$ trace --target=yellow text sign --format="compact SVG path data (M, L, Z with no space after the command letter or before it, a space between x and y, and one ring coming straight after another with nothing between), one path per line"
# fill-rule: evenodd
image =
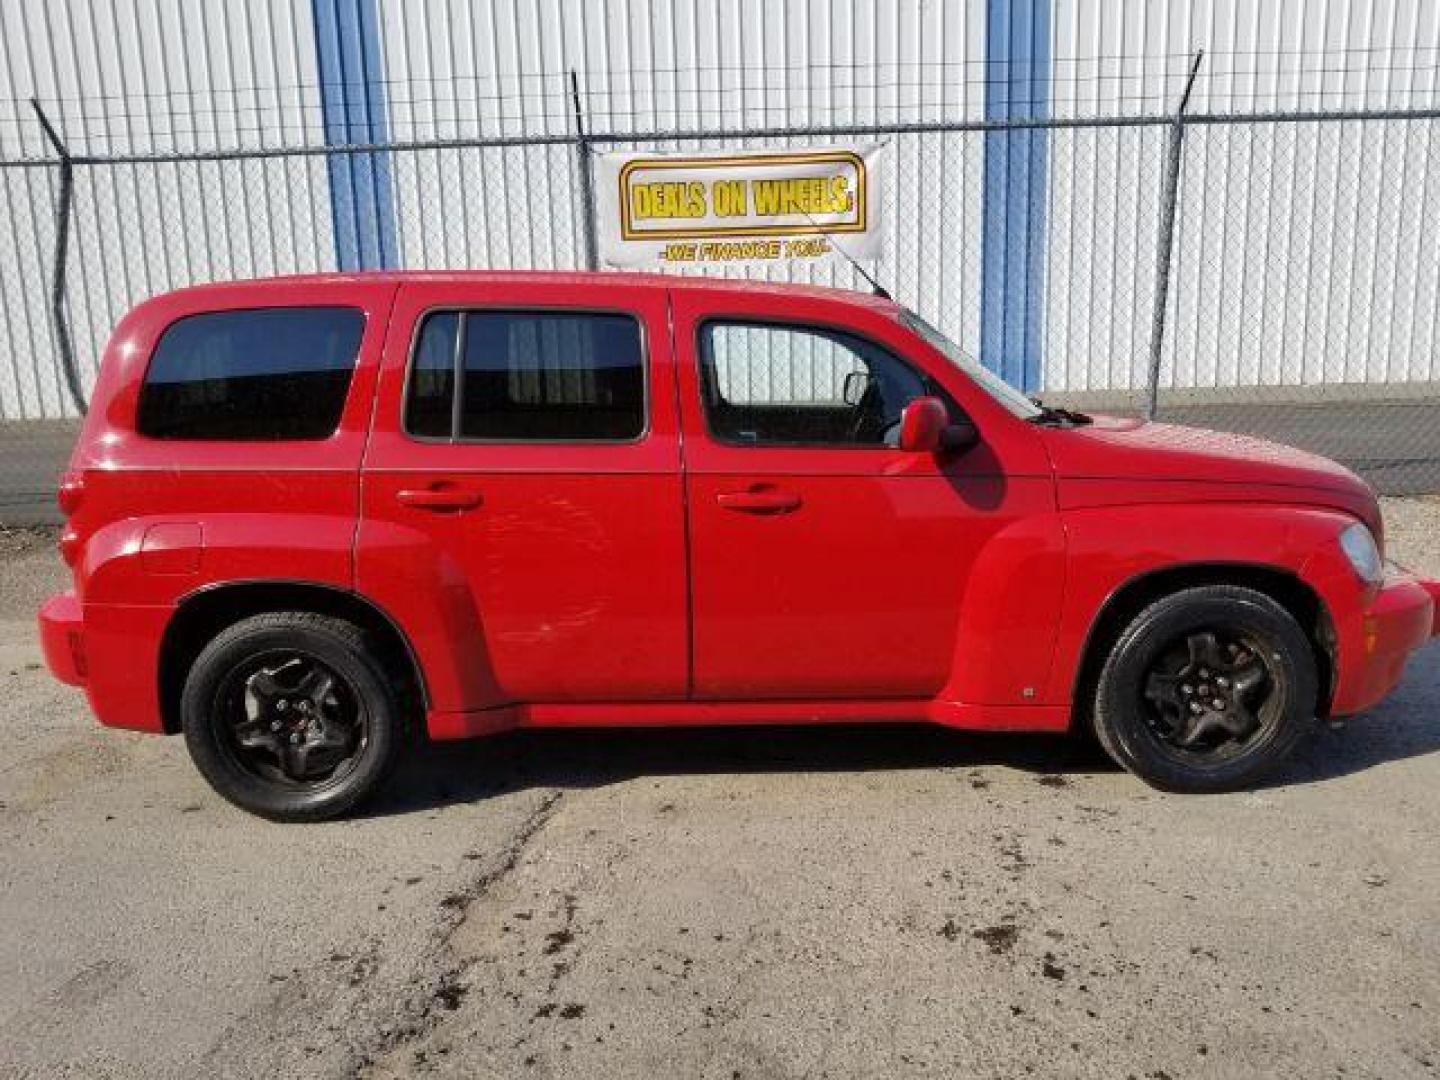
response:
M838 243L854 258L876 257L879 245L875 197L875 166L880 147L710 154L602 154L597 170L602 219L601 255L608 264L622 266L714 262L808 260L832 255Z

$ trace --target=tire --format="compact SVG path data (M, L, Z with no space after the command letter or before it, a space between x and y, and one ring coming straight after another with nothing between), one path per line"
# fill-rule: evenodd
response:
M405 738L406 716L396 685L362 630L343 620L306 612L272 612L246 618L225 629L204 647L188 673L181 696L181 722L187 746L195 765L217 793L235 805L270 820L286 822L318 821L343 815L375 791L387 775Z
M1106 659L1098 680L1093 713L1095 734L1105 750L1121 766L1160 790L1184 793L1226 792L1251 786L1274 770L1313 727L1318 691L1317 664L1310 642L1291 614L1264 593L1231 585L1185 589L1150 604L1124 629Z

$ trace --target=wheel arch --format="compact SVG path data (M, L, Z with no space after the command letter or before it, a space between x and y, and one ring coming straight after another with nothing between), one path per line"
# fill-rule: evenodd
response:
M179 701L186 677L199 653L222 629L250 616L273 611L303 611L344 619L367 631L380 645L385 663L402 679L416 709L428 708L429 697L423 670L414 647L395 619L375 602L355 592L333 585L309 580L257 579L208 585L181 598L166 627L161 641L158 672L162 728L168 735L180 731Z
M1261 563L1216 561L1175 564L1142 571L1120 584L1101 605L1087 632L1073 684L1072 727L1081 728L1090 724L1094 695L1103 663L1126 626L1150 603L1183 589L1212 585L1229 585L1251 589L1271 598L1296 619L1310 644L1315 657L1321 696L1317 712L1328 715L1335 676L1335 633L1329 610L1319 593L1294 572L1282 567Z

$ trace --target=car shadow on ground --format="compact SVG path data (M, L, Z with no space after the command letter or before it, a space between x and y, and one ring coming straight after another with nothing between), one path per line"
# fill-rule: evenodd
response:
M539 787L592 788L648 776L869 771L1005 766L1037 774L1111 773L1117 769L1091 740L1068 736L980 734L924 725L896 724L520 731L472 741L418 745L407 757L381 795L369 805L370 815L407 813Z
M1303 741L1291 759L1259 786L1265 788L1276 788L1324 782L1367 771L1382 765L1440 753L1440 718L1417 708L1402 718L1389 709L1383 714L1362 716L1334 726L1320 724L1314 734Z
M1440 661L1440 642L1432 642L1411 657L1398 690L1368 713L1335 724L1319 723L1315 732L1301 743L1292 757L1260 786L1274 788L1324 782L1370 770L1379 766L1440 753Z

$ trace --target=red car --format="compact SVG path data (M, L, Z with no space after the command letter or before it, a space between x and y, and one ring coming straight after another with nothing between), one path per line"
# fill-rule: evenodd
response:
M415 723L440 740L518 728L925 720L964 729L1051 732L1091 727L1116 761L1161 789L1204 792L1249 785L1283 758L1318 716L1349 715L1373 705L1399 681L1407 656L1435 633L1439 586L1384 564L1378 502L1364 482L1331 461L1253 439L1042 407L996 378L912 312L879 297L816 288L635 275L480 273L384 273L291 278L191 288L143 302L116 328L59 499L69 521L60 544L76 583L39 613L46 658L58 678L84 687L102 724L184 735L197 766L225 798L272 819L316 819L345 811L378 785Z

